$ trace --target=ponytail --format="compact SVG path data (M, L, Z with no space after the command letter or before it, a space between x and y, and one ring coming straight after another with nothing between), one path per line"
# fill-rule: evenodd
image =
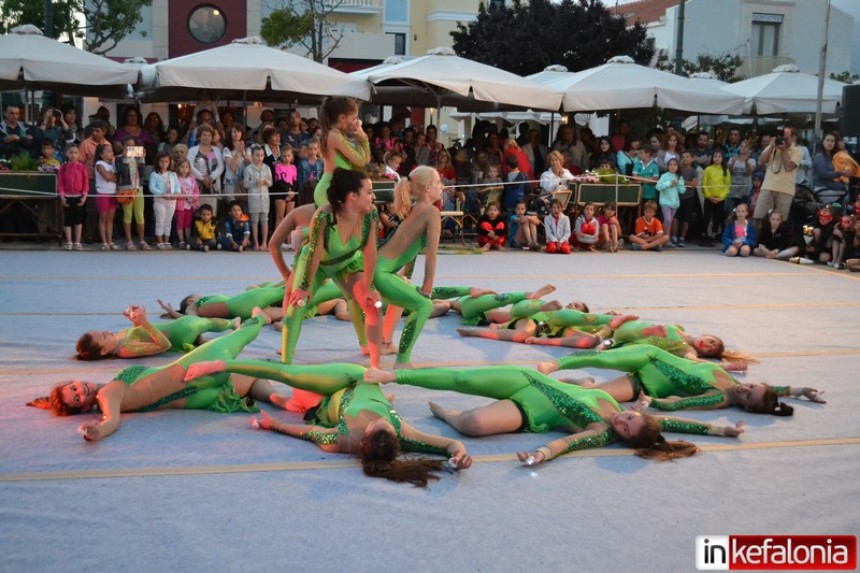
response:
M654 459L658 461L664 461L690 457L699 452L699 448L694 444L684 441L667 441L660 431L659 421L653 416L646 414L642 414L644 424L642 430L634 436L630 436L624 440L627 445L635 449L638 456L647 459Z
M747 412L756 413L771 414L775 416L786 417L793 415L793 407L783 402L778 402L778 396L771 386L767 386L763 396L761 404L752 404L746 407Z
M364 474L370 477L380 477L399 483L407 482L420 487L427 487L430 480L438 480L439 476L435 473L443 470L443 462L439 460L433 460L425 458L418 458L396 459L401 450L398 438L388 431L378 430L363 438L359 446L362 465Z
M405 218L411 210L412 204L412 190L413 186L409 177L402 177L395 187L394 192L393 211L401 220Z

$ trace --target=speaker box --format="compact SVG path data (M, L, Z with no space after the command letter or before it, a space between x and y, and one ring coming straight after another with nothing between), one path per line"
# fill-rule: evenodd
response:
M860 85L849 85L843 87L842 108L843 113L842 117L841 130L843 136L860 136Z

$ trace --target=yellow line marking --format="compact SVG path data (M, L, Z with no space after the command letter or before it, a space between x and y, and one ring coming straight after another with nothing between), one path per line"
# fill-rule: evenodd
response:
M32 481L126 478L131 477L179 476L198 475L248 473L283 471L329 470L360 467L358 460L349 460L327 460L308 462L294 462L188 467L141 468L131 469L82 470L59 472L33 472L0 474L0 483ZM742 451L746 450L849 445L860 445L860 438L831 438L780 442L744 443L699 446L701 450L707 452ZM632 449L611 449L589 450L570 453L563 457L591 458L627 456L636 455ZM511 454L475 455L475 461L488 463L505 462L516 462L516 456Z

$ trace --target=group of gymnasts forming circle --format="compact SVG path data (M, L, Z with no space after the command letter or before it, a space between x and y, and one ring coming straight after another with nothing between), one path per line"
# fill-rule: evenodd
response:
M563 304L546 298L555 290L550 284L531 292L499 293L481 288L434 285L441 221L435 204L442 196L442 183L435 169L419 166L395 188L395 212L401 223L384 242L378 241L378 219L371 182L361 169L369 160L369 146L359 121L356 101L336 96L325 101L322 111L324 173L315 191L315 204L294 209L272 234L271 253L284 281L256 286L236 295L187 296L176 309L161 303L172 320L151 323L144 307L130 306L124 313L132 325L124 331L87 331L77 342L79 359L140 358L168 351L184 353L167 366L135 365L121 369L106 385L75 380L55 386L50 393L29 403L63 416L99 409L101 416L78 427L85 440L96 441L116 432L122 414L168 408L261 413L251 421L255 427L311 441L326 451L359 455L366 475L424 486L446 469L467 469L474 462L462 441L419 431L399 416L381 386L391 382L492 398L491 404L468 410L455 410L430 402L430 412L464 435L475 437L506 433L562 431L568 435L516 456L525 465L539 464L572 451L621 442L636 449L638 455L661 460L692 456L699 450L690 442L665 440L664 432L738 437L744 430L743 421L728 427L646 412L647 408L667 411L737 407L750 412L789 416L794 409L778 398L789 395L824 403L823 393L811 388L739 383L729 372L745 370L752 357L727 352L721 340L712 335L692 336L679 326L644 323L635 316L614 313L594 314L580 301ZM428 318L458 312L464 324L458 334L508 342L570 347L572 355L530 366L412 369L411 353ZM362 353L369 357L370 368L350 363L294 365L295 350L303 322L321 313L353 322ZM240 358L240 353L270 322L282 330L282 362ZM562 381L548 375L558 369L596 368L620 371L621 377L599 384L592 379ZM287 410L304 413L304 423L285 423L260 411L256 402L268 402ZM423 248L425 269L421 286L411 284L412 267ZM286 240L300 247L290 269L280 251ZM396 354L394 370L380 370L380 355ZM395 327L406 314L398 345L393 344ZM402 456L402 452L437 454L444 458ZM230 331L204 343L204 334ZM620 403L635 402L626 410Z

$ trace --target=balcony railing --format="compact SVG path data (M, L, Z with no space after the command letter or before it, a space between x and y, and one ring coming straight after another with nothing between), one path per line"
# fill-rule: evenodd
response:
M795 63L794 58L787 56L755 56L746 58L742 70L746 77L749 78L770 73L777 67L786 64L791 64Z
M327 0L326 7L335 13L344 14L367 15L373 15L380 14L382 10L382 0Z

